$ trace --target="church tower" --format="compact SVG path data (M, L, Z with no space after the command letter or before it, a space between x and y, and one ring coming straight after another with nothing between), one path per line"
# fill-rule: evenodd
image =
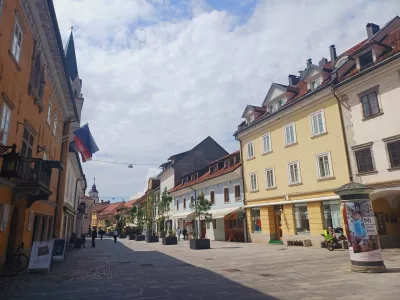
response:
M89 192L89 197L95 200L95 203L99 203L99 198L98 196L99 192L97 190L95 182L95 177L94 179L94 183L91 190Z

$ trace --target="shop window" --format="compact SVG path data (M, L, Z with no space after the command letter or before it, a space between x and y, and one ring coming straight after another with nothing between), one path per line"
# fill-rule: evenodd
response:
M261 232L262 230L261 220L260 215L260 209L252 209L252 232Z
M295 216L296 230L296 234L301 235L309 235L310 231L309 221L307 208L307 204L305 203L302 203L298 204L294 204Z
M340 227L342 226L340 209L340 204L338 200L333 200L331 201L326 201L322 202L323 209L324 223L324 228L327 229L328 227L337 228L335 227Z

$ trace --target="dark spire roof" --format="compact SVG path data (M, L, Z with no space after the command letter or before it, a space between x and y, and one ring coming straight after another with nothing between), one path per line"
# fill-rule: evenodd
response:
M65 49L66 63L66 65L67 71L71 79L72 80L76 80L75 79L78 75L77 61L76 58L75 48L73 34L72 29L71 27L71 31L70 36Z
M95 183L95 179L94 177L94 182L92 186L92 188L90 192L93 192L98 193L97 188Z

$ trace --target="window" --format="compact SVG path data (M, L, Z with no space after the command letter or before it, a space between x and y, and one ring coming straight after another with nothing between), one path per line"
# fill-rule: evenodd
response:
M21 150L21 156L26 157L32 157L33 148L34 140L34 136L26 129L28 128L24 128L22 143Z
M195 203L194 202L194 196L191 196L191 204Z
M212 219L213 229L215 230L217 228L216 223L216 219Z
M318 87L320 84L320 83L319 79L317 79L313 81L310 83L310 90L313 91L318 88Z
M212 174L218 170L218 169L217 165L213 165L215 166L211 166L210 169L210 174Z
M267 190L269 188L274 188L275 186L275 177L274 168L267 168L269 169L265 169L266 186Z
M11 51L13 55L17 62L19 62L20 57L21 53L22 43L23 36L22 29L19 23L18 19L16 19L15 22L13 38L12 43L12 49Z
M281 101L280 99L278 103L279 107L280 109L284 104L285 106L286 100L287 99L282 99Z
M249 115L251 116L247 117L246 122L247 120L247 124L249 124L254 121L254 115Z
M296 234L305 235L309 235L310 229L308 216L307 205L306 203L302 203L300 204L294 204L295 217L296 229Z
M224 202L227 203L229 202L229 188L224 188Z
M183 209L186 209L186 198L184 198L183 201Z
M177 198L176 203L177 210L179 210L179 200Z
M268 133L263 136L262 137L262 143L263 149L263 153L268 153L272 151L271 144L271 140L270 133Z
M214 191L210 191L210 200L211 204L214 204L215 202L215 195Z
M358 171L359 173L363 173L370 172L374 171L374 167L372 159L371 151L370 147L358 150L355 151L355 153Z
M252 141L248 143L247 146L247 150L248 158L253 158L254 156L254 148L253 141Z
M251 173L249 174L250 178L250 187L251 191L256 191L258 190L257 177L256 173Z
M387 143L387 146L390 162L391 169L392 168L400 167L400 140L398 140L396 141Z
M324 228L333 227L331 228L341 227L342 225L341 220L340 205L338 200L333 200L331 201L323 201L322 204L323 208L324 224Z
M51 119L51 116L52 104L50 100L49 99L48 111L47 118L47 122L50 126Z
M0 138L0 142L4 145L8 144L7 143L9 131L9 127L11 115L11 110L6 103L3 103L3 105L1 115Z
M320 179L332 177L333 175L330 152L326 153L320 154L316 156L317 163L318 177Z
M296 124L293 123L289 124L284 127L285 137L285 145L287 146L296 143L296 136L295 125Z
M196 173L191 175L191 179L192 181L197 179L198 178L198 174Z
M288 164L289 178L289 185L291 185L301 183L300 169L299 162L300 161L296 161Z
M57 130L57 115L54 116L53 130L53 134L55 137Z
M367 118L375 115L381 112L380 111L376 90L367 94L365 94L361 96L361 100L363 112L364 117Z
M372 63L373 61L372 51L369 52L359 57L360 68L366 67Z
M319 135L326 132L324 113L322 110L315 113L310 116L311 120L312 134L314 136Z
M236 201L241 199L241 196L240 185L236 185L234 188L235 194L235 199Z
M252 232L261 232L262 230L261 220L260 215L260 209L258 208L253 208L251 213L252 223Z

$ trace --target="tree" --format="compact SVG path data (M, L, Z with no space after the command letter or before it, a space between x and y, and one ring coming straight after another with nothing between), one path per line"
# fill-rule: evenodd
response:
M169 193L167 190L166 186L162 192L161 199L158 201L157 210L160 223L160 228L161 226L161 221L162 223L162 227L164 227L165 215L166 214L167 215L166 218L168 221L169 217L170 206L173 200L173 198Z
M143 226L145 221L145 215L146 213L144 208L142 207L144 206L140 206L137 210L136 215L138 230L137 234L141 234L143 230Z
M195 201L190 203L190 207L194 212L197 220L198 218L198 223L197 230L195 234L196 239L200 238L199 237L199 230L201 217L203 217L206 223L210 223L212 220L212 215L208 212L211 208L211 202L207 199L205 197L203 192L202 191Z

